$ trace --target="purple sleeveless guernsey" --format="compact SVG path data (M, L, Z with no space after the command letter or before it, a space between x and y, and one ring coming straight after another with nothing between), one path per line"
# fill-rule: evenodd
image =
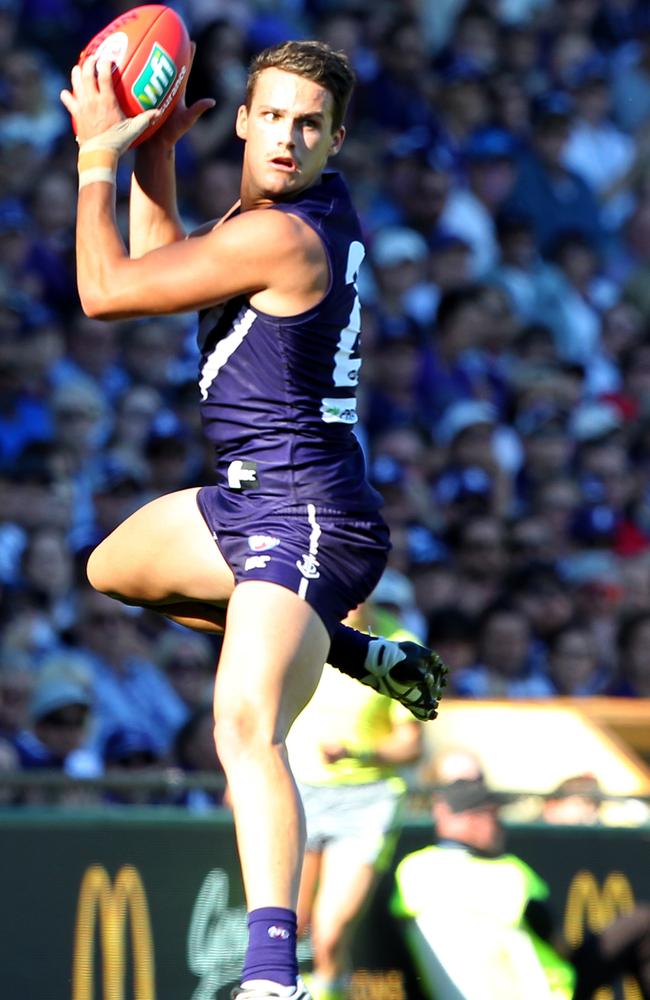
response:
M252 508L248 502L290 505L307 501L344 512L373 514L381 505L380 495L366 482L364 457L352 429L357 420L356 395L360 364L359 352L360 305L355 282L364 253L359 222L340 174L327 171L317 184L269 209L297 215L319 234L327 255L331 281L326 295L314 308L293 317L277 317L255 310L243 295L202 313L199 322L201 414L205 433L214 450L216 481L221 488L221 503L236 519Z

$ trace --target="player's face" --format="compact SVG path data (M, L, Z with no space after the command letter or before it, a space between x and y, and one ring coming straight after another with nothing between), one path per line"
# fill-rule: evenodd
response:
M338 152L345 134L343 128L332 131L333 98L329 91L313 81L276 68L270 68L263 71L258 78L249 110L243 105L239 110L237 120L237 135L246 141L243 174L243 193L254 200L280 198L306 188L317 179L330 156Z

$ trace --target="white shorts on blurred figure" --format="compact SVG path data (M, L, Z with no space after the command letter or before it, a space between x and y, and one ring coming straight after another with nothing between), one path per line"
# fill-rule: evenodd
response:
M389 779L378 782L328 786L298 784L305 810L307 830L307 850L316 852L341 850L349 860L353 856L361 863L366 863L381 869L390 859L396 834L396 822L404 796L403 789L398 782Z

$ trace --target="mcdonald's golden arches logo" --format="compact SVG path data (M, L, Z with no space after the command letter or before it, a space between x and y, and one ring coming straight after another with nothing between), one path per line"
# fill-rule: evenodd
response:
M569 945L576 948L583 942L586 932L600 933L619 915L631 912L635 906L634 893L626 876L623 872L612 871L606 877L601 888L595 877L590 871L580 870L574 876L567 895L564 924L564 935ZM641 1000L641 993L635 980L627 976L624 981L624 1000ZM612 1000L613 996L612 990L607 987L599 990L594 994L595 1000Z
M119 869L113 885L105 868L95 863L86 870L80 886L74 944L72 1000L94 1000L94 951L96 923L99 917L100 936L99 940L103 979L103 1000L125 1000L126 950L126 924L130 921L133 964L134 1000L155 1000L155 963L150 921L145 891L137 869L127 864Z

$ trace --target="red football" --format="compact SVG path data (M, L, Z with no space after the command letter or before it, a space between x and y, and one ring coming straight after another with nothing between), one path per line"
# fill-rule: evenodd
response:
M165 5L151 4L133 8L117 17L91 40L81 53L78 62L80 67L88 56L96 54L114 62L113 79L115 91L121 108L128 117L134 116L145 110L156 108L163 110L160 119L133 144L138 145L155 132L169 115L185 88L189 67L190 41L186 27L175 11Z

